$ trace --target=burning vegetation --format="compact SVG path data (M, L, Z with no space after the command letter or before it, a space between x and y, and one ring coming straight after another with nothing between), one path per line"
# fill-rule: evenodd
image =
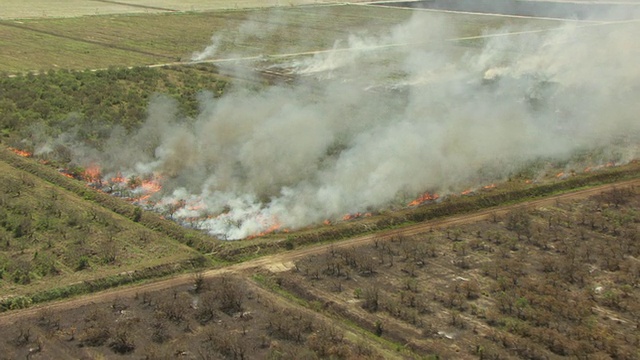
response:
M31 144L36 154L61 155L83 168L82 179L98 189L128 199L186 225L204 230L222 239L240 239L324 222L335 223L361 217L364 211L427 204L452 195L470 195L493 188L495 183L515 178L536 180L552 168L563 178L573 176L572 169L594 169L611 161L621 165L639 156L638 88L635 81L640 50L632 40L640 31L636 24L578 27L569 25L551 32L504 29L478 37L476 47L459 47L460 31L433 14L417 13L411 20L379 36L352 36L336 43L335 50L257 67L286 68L296 79L281 85L247 88L240 85L222 94L201 93L197 113L182 114L176 101L159 95L151 100L146 121L137 128L114 128L102 142L78 141L72 132ZM251 69L245 64L220 70L231 74ZM212 45L203 57L217 57L218 47ZM424 43L424 39L448 39L442 43Z
M415 206L420 205L426 202L433 201L439 199L439 195L435 193L432 193L426 192L419 197L408 204L408 206Z

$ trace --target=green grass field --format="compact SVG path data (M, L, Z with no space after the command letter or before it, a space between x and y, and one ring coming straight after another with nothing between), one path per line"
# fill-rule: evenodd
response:
M48 19L10 20L0 21L0 46L4 49L0 56L0 70L7 72L37 71L55 68L70 69L92 69L113 66L136 66L189 60L193 53L202 50L211 43L211 36L221 37L218 58L227 58L301 52L330 49L337 40L347 39L351 33L375 37L387 35L393 27L409 20L414 12L410 10L357 5L338 5L333 6L287 7L264 9L155 14L115 15ZM487 30L508 27L510 32L521 29L539 29L556 28L563 23L558 21L514 19L500 17L420 12L452 27L457 37L480 35Z
M155 0L151 3L144 0L112 1L103 1L69 0L52 2L47 0L25 0L20 2L9 0L0 0L0 8L4 11L0 12L0 19L50 18L63 17L72 17L115 14L184 12L205 11L228 9L256 8L281 6L283 7L308 4L329 3L336 3L339 1L325 0L210 0L206 1L198 0Z

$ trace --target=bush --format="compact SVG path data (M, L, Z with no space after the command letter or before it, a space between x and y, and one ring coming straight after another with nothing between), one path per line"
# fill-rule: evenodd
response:
M88 257L83 255L78 260L78 262L75 268L76 271L81 271L89 268L90 266Z

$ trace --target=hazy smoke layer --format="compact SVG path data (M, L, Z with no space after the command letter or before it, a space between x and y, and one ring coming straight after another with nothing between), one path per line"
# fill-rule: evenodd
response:
M505 178L526 164L544 158L560 164L592 149L608 149L598 158L586 158L586 162L626 161L639 156L640 72L639 26L633 24L584 27L573 25L560 30L491 37L463 46L453 41L428 41L424 39L455 39L456 31L432 16L418 14L408 23L393 30L389 35L375 38L352 37L337 43L335 51L285 65L301 76L296 85L275 86L259 91L237 89L216 100L208 94L201 95L201 112L196 119L181 119L176 116L176 105L164 97L151 102L148 121L132 136L114 136L108 148L98 157L107 172L160 174L163 184L162 198L156 206L167 209L179 200L186 204L171 215L182 220L197 218L193 224L225 239L240 239L273 227L296 228L330 219L340 219L344 214L406 204L425 190L447 193ZM202 59L217 48L218 37L212 46L194 55ZM406 46L380 47L389 44L411 44Z

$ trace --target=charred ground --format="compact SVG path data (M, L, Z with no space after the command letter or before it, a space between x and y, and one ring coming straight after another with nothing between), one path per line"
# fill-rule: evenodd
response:
M178 349L187 358L298 358L302 353L308 358L421 358L438 357L507 359L512 358L553 358L591 356L631 359L637 357L638 295L638 203L640 195L636 181L524 203L442 220L434 220L400 230L269 256L213 271L201 272L153 284L114 291L47 307L6 314L1 319L5 353L47 358L72 354L79 356L119 355L161 358Z

